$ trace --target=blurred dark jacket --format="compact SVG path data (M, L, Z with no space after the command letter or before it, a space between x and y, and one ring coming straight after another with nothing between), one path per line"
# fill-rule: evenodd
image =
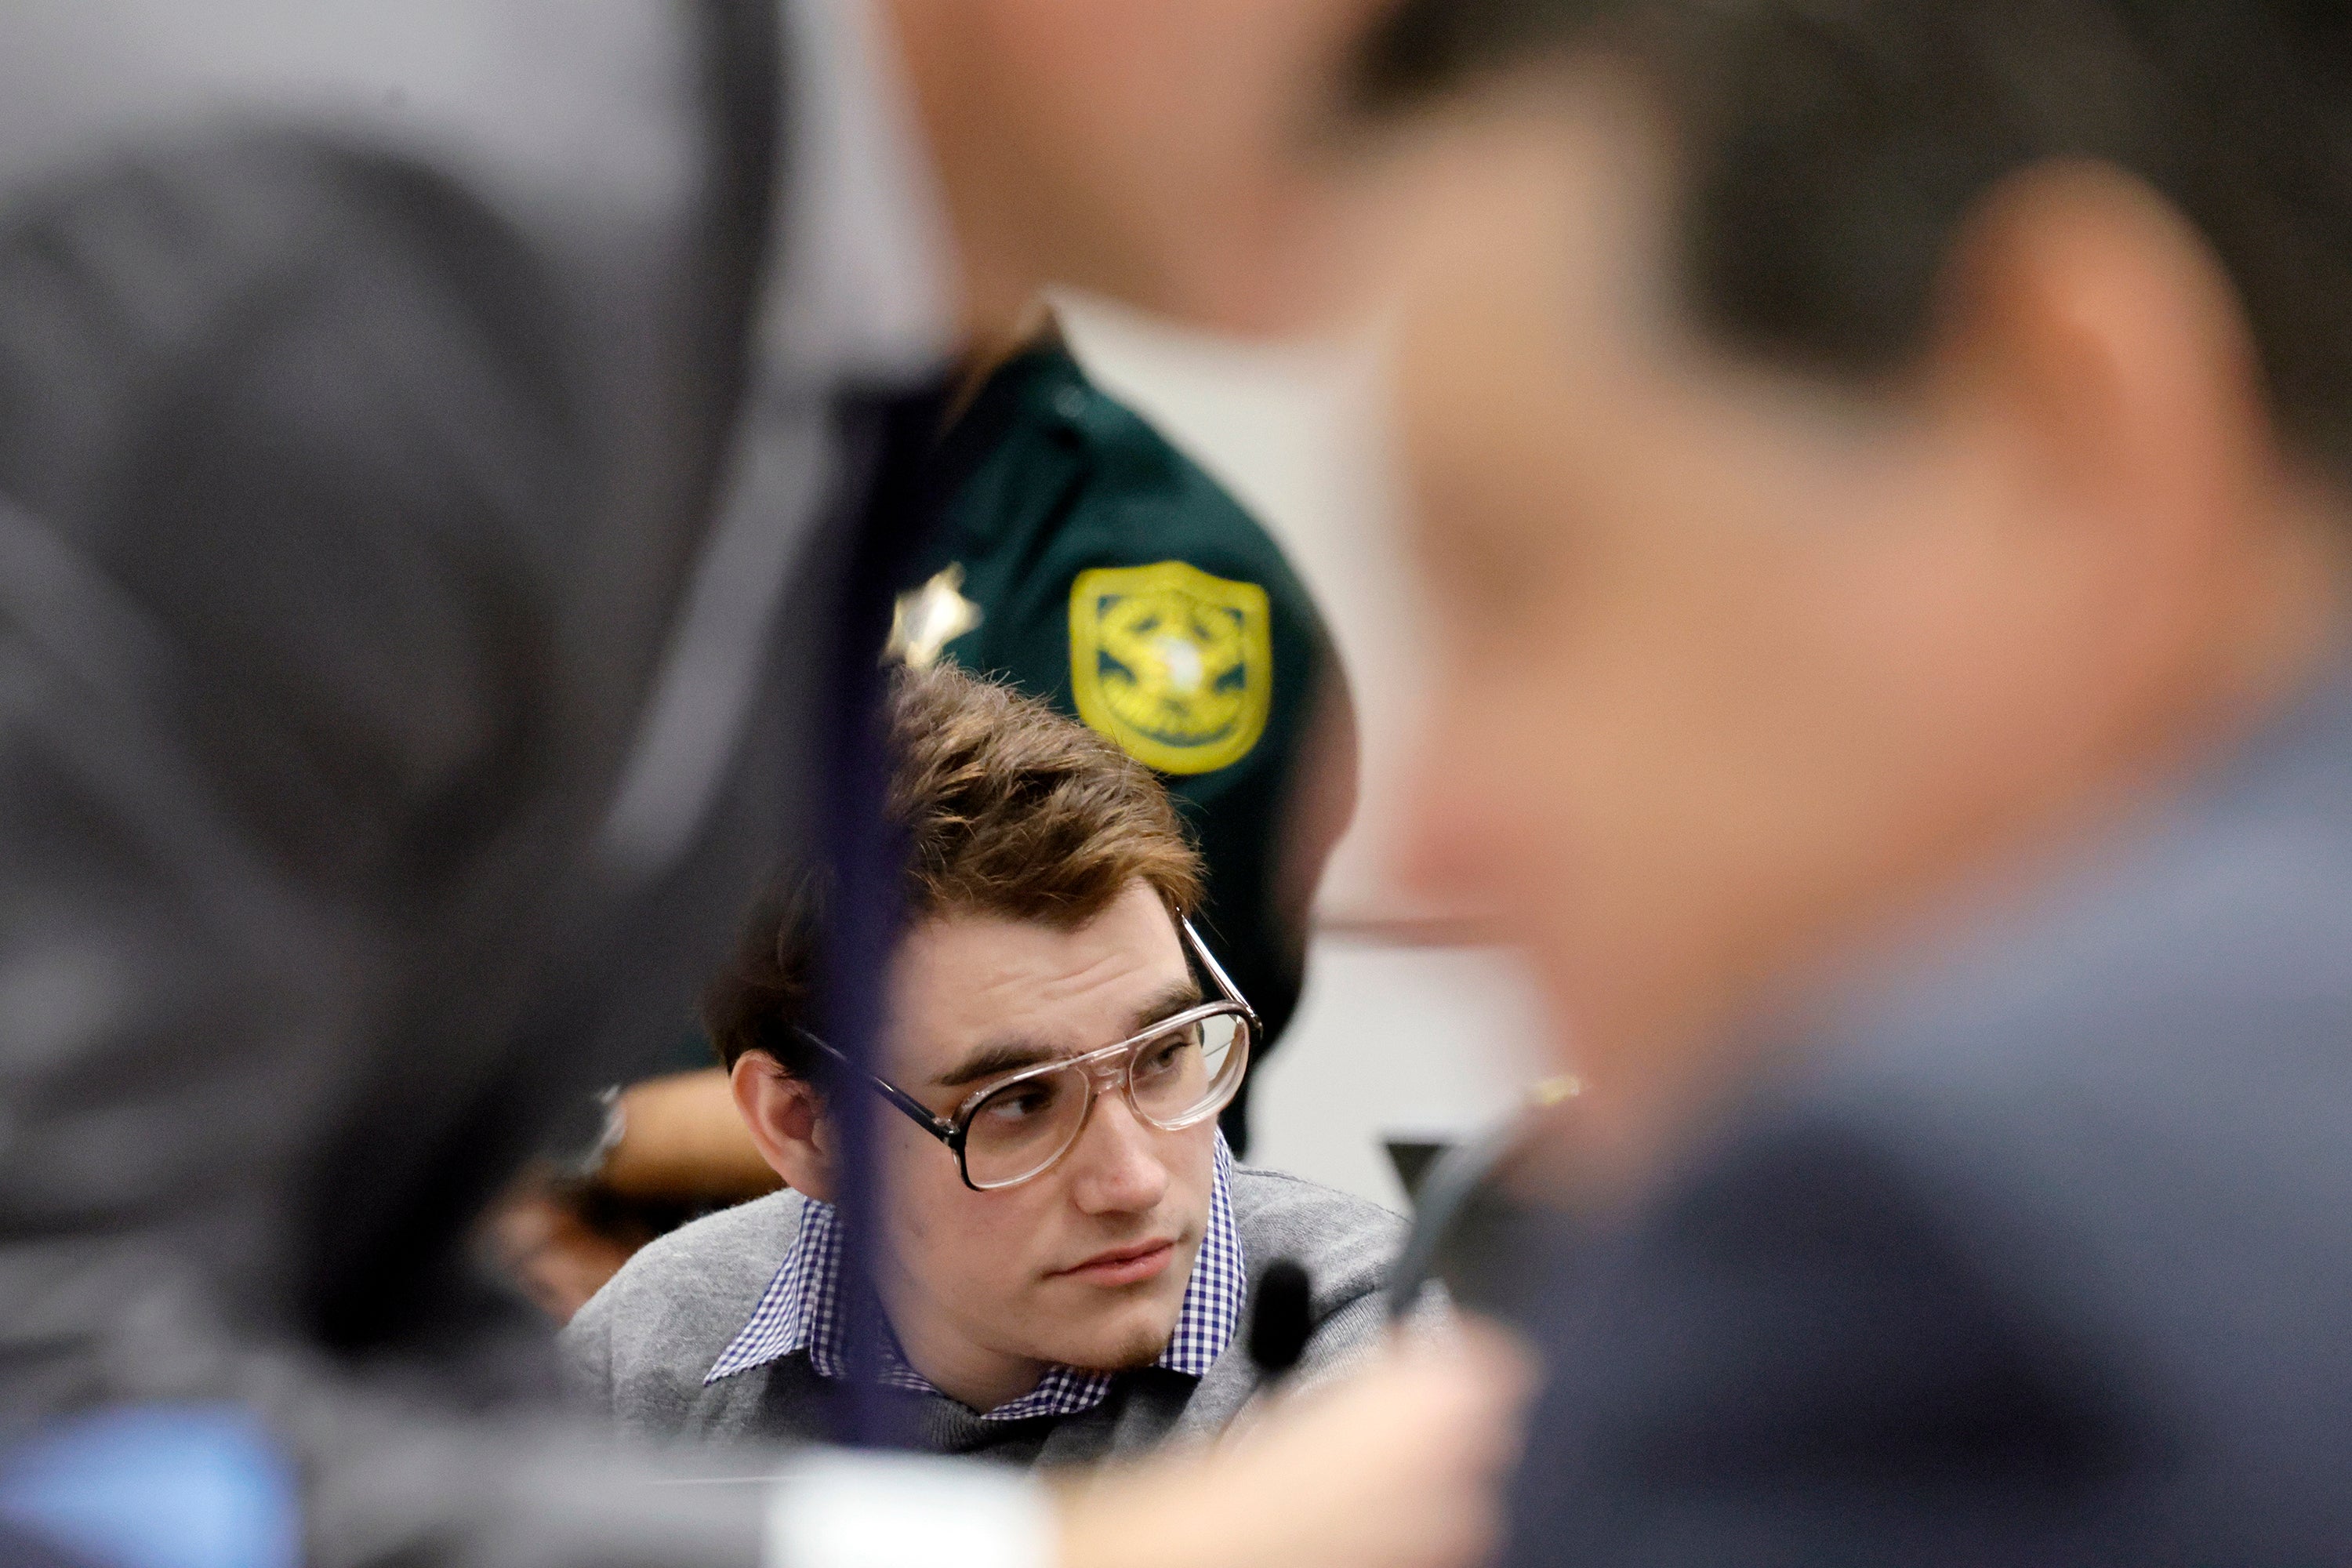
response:
M488 1197L582 1090L631 1075L646 1011L678 1015L791 822L811 649L827 617L776 614L764 590L798 551L823 567L813 483L856 490L874 423L834 419L834 384L763 387L751 374L784 105L777 19L760 5L395 7L345 22L390 33L444 75L411 83L380 56L324 48L317 11L105 5L14 12L1 26L0 281L0 1443L93 1405L230 1396L262 1409L302 1470L310 1557L319 1563L750 1563L760 1546L757 1494L662 1488L558 1426L476 1425L468 1409L534 1410L553 1382L544 1332L478 1268L470 1226ZM249 121L277 107L304 132L189 134L182 111ZM238 52L272 62L264 90L225 86ZM663 718L680 658L690 665L688 725ZM395 81L383 102L353 90L379 70Z
M1811 1066L1733 1115L1647 1212L1571 1249L1538 1304L1552 1373L1517 1489L1510 1564L2321 1563L2352 1554L2352 670L2337 667L2252 742L2175 799L1980 908L1911 969L1849 999L1810 1030Z

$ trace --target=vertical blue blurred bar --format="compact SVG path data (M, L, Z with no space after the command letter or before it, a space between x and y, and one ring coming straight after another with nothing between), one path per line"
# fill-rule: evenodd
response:
M916 393L878 400L866 407L865 469L870 481L844 577L821 747L815 850L830 879L821 973L823 1025L846 1062L828 1097L841 1135L840 1205L845 1219L842 1281L847 1368L835 1436L850 1445L889 1447L909 1446L900 1405L886 1392L879 1379L885 1322L875 1281L875 1263L883 1236L882 1175L877 1156L879 1102L854 1080L856 1074L880 1071L885 982L900 920L899 888L907 855L902 836L887 820L886 810L891 771L884 710L888 677L883 662L896 586L920 541L923 462L942 425L949 388L944 380Z

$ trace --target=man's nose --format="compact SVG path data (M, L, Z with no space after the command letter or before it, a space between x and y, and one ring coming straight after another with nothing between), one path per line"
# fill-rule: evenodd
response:
M1155 1206L1166 1194L1171 1180L1160 1149L1161 1134L1139 1120L1119 1092L1099 1094L1077 1147L1072 1151L1074 1200L1084 1213L1097 1214L1146 1211Z

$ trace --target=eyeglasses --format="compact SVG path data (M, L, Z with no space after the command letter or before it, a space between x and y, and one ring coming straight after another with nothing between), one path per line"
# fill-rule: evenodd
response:
M1022 1069L976 1089L948 1118L940 1118L908 1092L879 1076L861 1073L871 1089L956 1154L964 1184L975 1191L1000 1190L1033 1179L1055 1164L1081 1137L1098 1093L1116 1089L1140 1121L1167 1131L1195 1126L1222 1111L1239 1090L1259 1020L1187 920L1179 922L1185 946L1223 998L1183 1010L1129 1038L1083 1055ZM843 1055L807 1031L798 1031L809 1043L845 1068L852 1066Z

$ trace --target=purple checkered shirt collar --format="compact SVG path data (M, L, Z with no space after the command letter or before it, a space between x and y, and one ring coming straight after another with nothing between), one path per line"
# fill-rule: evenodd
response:
M845 1328L836 1304L842 1256L838 1210L829 1204L804 1200L798 1236L746 1323L705 1374L706 1384L806 1349L813 1369L828 1379L843 1376ZM1230 1202L1231 1152L1221 1133L1216 1136L1210 1213L1171 1340L1156 1365L1197 1378L1206 1373L1237 1331L1246 1285L1246 1264ZM983 1420L1001 1421L1072 1415L1096 1405L1109 1393L1114 1373L1054 1366L1033 1392L984 1414ZM939 1393L904 1361L893 1336L885 1334L880 1377L887 1385L919 1393Z

